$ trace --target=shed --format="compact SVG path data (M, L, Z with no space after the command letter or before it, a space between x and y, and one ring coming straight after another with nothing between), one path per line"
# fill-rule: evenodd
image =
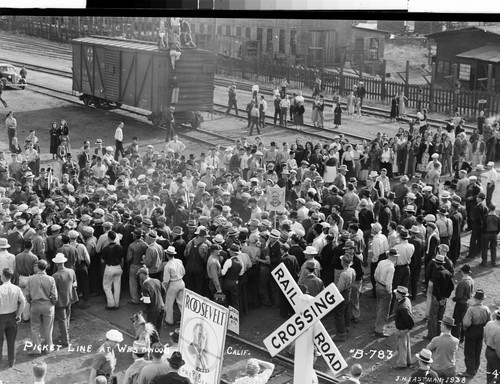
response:
M473 90L486 90L487 79L490 77L492 91L500 92L500 83L495 81L496 73L500 74L500 25L491 25L489 26L476 26L455 30L439 32L427 35L427 37L435 40L437 46L435 60L437 66L436 77L438 81L455 77L459 80L463 88ZM457 71L453 75L453 66L456 64ZM488 75L488 68L491 64L491 71Z

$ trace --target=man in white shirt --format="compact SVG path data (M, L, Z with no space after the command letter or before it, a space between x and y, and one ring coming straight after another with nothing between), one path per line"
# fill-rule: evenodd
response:
M265 116L267 109L267 103L265 100L264 95L261 95L261 99L260 99L258 107L259 113L259 124L263 129L265 126Z
M220 160L216 153L216 148L212 146L209 154L206 158L206 161L207 165L213 167L213 169L218 169L219 164Z
M280 116L279 114L280 122L280 126L288 127L287 126L287 119L286 119L288 111L290 107L290 101L289 96L285 96L281 99L280 104Z
M115 147L116 147L114 160L118 161L118 157L120 153L122 157L124 157L123 138L123 131L124 123L120 122L117 128L116 128L114 137L115 139Z
M486 184L486 203L488 207L491 204L492 200L492 196L495 189L495 184L497 180L497 172L494 168L495 163L491 161L487 163L486 168L486 172L484 172L481 176L481 178L485 178Z
M392 295L392 285L395 269L395 265L398 259L399 255L396 249L392 248L388 254L388 259L380 261L375 271L374 277L376 282L377 310L375 325L375 334L380 337L387 337L389 336L384 330L387 320L389 312Z
M100 182L101 182L105 175L108 169L106 165L102 162L102 159L99 155L96 160L97 161L95 165L91 168L93 178Z
M300 223L308 217L309 209L305 206L306 202L305 199L301 198L299 198L296 200L297 210L297 218Z
M185 144L178 140L178 135L174 135L172 140L166 144L166 148L167 150L170 149L175 153L179 153L179 154L185 150L186 148Z

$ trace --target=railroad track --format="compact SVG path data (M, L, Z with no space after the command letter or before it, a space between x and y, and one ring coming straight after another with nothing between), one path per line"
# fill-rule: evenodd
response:
M63 46L58 46L53 43L42 43L38 41L34 44L29 44L21 40L16 36L12 36L3 34L1 45L3 49L20 50L38 55L49 57L54 57L54 54L62 59L71 60L72 50ZM370 106L363 106L363 114L385 119L389 119L390 109L390 105L386 109ZM27 69L38 70L42 72L51 73L52 69L34 65L12 61L7 58L2 60L9 62L15 65L25 65ZM446 120L432 118L428 118L429 125L434 128L446 125ZM226 87L232 84L233 80L216 77L215 82L216 85ZM252 84L238 80L236 83L237 87L242 90L247 89L250 91ZM260 93L267 95L272 95L272 88L265 85L259 85ZM407 119L401 119L399 122L406 125L410 120L416 118L416 114L407 114ZM463 126L467 134L471 134L476 127L469 125ZM312 97L304 96L307 105L311 106L314 100ZM325 108L333 109L333 103L325 99ZM69 69L64 76L71 76L71 72ZM346 108L346 103L341 101L342 106Z

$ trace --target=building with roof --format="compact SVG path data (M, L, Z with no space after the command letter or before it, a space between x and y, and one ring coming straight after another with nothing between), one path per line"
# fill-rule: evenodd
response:
M191 26L198 47L209 48L213 45L211 40L215 34L217 41L217 52L228 57L246 59L246 58L267 56L276 62L313 67L326 67L335 65L347 60L358 64L362 56L364 63L381 61L384 56L385 39L391 33L374 29L367 26L356 26L352 20L294 19L276 19L190 18Z
M500 92L500 82L495 81L496 74L500 74L500 25L491 25L487 26L476 26L455 30L445 31L430 34L426 36L435 40L437 45L436 54L434 59L436 63L436 80L457 79L462 89L475 90L487 90L488 79L489 79L490 91ZM454 64L456 67L456 73L453 73Z

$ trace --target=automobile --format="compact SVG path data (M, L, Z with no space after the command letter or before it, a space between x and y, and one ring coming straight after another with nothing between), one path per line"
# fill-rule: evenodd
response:
M0 79L3 83L4 87L18 87L25 90L26 83L26 79L22 78L17 70L13 65L4 63L0 63Z

